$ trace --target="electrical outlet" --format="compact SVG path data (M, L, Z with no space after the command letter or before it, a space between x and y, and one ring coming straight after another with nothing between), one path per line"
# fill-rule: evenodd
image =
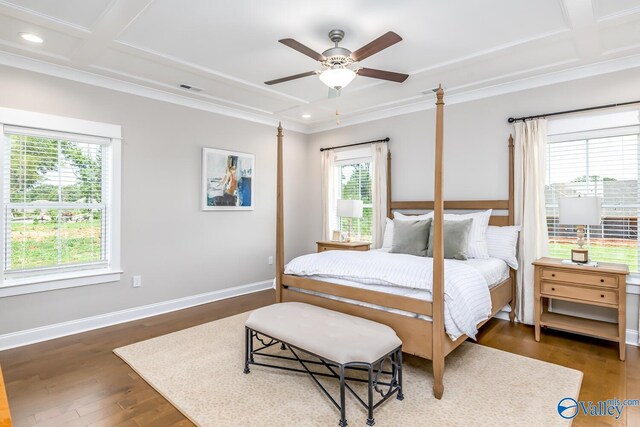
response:
M273 256L269 256L268 259L268 263L269 265L273 265L274 259L273 261Z
M132 278L132 287L137 288L137 287L141 287L142 285L141 275L134 275Z

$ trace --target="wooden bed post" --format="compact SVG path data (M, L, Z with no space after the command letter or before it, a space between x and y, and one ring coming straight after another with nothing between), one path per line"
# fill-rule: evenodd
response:
M393 219L392 209L391 204L392 204L391 171L391 161L392 159L390 150L388 150L387 157L386 181L387 191L387 216L389 219Z
M444 91L440 85L437 91L436 114L435 164L434 213L434 242L433 265L433 278L432 293L433 299L432 314L432 362L434 378L433 392L436 399L441 399L444 391L444 384L443 380L444 374L445 352L444 344L445 340L444 317L444 268L443 211L444 207L443 200L443 104Z
M277 138L277 180L276 233L276 303L282 302L282 276L284 273L284 230L283 185L283 141L282 126L279 122Z
M509 205L508 220L509 225L515 225L515 213L514 204L515 202L514 195L514 140L512 134L510 134L509 139ZM510 273L512 284L512 298L510 304L510 309L509 316L510 322L514 322L515 320L516 283L517 277L515 269L510 269Z

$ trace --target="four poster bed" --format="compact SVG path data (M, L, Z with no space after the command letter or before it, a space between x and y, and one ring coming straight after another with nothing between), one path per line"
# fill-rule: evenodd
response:
M453 341L445 332L444 273L445 269L443 231L444 209L474 211L491 209L508 213L505 215L492 215L489 224L499 226L514 225L513 139L509 137L509 200L459 201L443 201L443 88L437 90L436 115L435 176L435 201L393 201L391 197L391 154L387 159L387 217L392 218L394 211L434 210L434 231L433 275L430 301L363 287L356 287L285 273L284 256L283 167L282 126L278 127L277 163L276 302L303 302L375 321L389 326L394 329L403 343L403 351L432 361L434 377L433 391L436 398L441 399L444 389L443 380L445 357L467 339L467 335L462 335ZM506 279L490 288L491 310L490 319L506 305L511 305L510 319L514 317L515 270L509 269Z

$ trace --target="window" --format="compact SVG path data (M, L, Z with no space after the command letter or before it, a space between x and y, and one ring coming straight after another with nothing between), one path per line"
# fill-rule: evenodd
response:
M637 273L640 265L640 256L638 234L638 219L639 199L638 172L640 168L639 145L638 112L625 112L593 118L590 125L584 118L572 121L566 119L556 129L565 127L564 132L551 134L552 127L550 122L550 135L547 150L546 208L550 245L550 256L570 259L570 249L576 245L575 227L558 224L558 198L567 196L588 195L602 197L602 225L586 227L586 242L592 259L599 261L618 262L628 264L631 271ZM586 131L577 129L587 127Z
M26 287L6 293L6 288L48 282L48 286L36 286L33 291L64 287L64 279L73 279L71 285L99 283L119 278L113 275L119 273L119 179L114 172L119 170L119 127L50 116L0 109L0 121L2 128L2 277L0 295L31 292ZM85 276L93 278L80 284L76 279ZM117 138L99 135L113 133ZM42 130L46 126L52 126L52 130Z
M334 180L336 187L335 193L336 199L363 200L363 218L353 218L351 232L352 240L372 242L372 228L373 212L371 188L372 181L371 156L354 158L353 156L361 154L360 150L354 150L347 152L340 152L336 161ZM338 218L336 213L336 218L335 223L338 224L340 232L346 235L349 229L349 218ZM369 153L370 149L365 151Z

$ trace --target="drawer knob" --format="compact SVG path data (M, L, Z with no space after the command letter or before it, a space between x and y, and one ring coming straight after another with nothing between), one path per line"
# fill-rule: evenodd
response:
M601 283L604 283L604 279L602 277L600 280Z
M552 287L552 291L555 291L555 288Z
M603 294L601 294L601 298L604 298L606 296Z
M555 277L555 273L552 273L551 276L554 277Z

